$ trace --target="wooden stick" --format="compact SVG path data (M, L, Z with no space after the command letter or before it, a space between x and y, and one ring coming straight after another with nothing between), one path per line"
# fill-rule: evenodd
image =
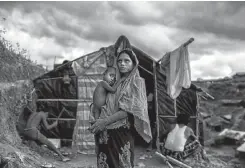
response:
M200 87L201 91L199 92L202 92L206 94L206 96L214 100L215 98L211 95L205 91L201 88ZM203 97L203 96L202 95L202 97Z
M152 75L154 74L143 67L139 65L138 64L139 68L141 68L142 69L148 73Z
M59 119L65 110L64 107L63 108L57 118L58 121Z
M39 99L36 101L41 102L49 101L47 102L52 101L59 101L74 102L92 102L92 100L87 99L89 100L83 99Z
M177 112L176 101L176 97L174 100L174 108L175 116L177 116Z
M204 91L205 94L210 98L214 100L215 98L208 93Z
M156 137L157 135L156 140L156 144L158 151L160 147L159 145L160 141L159 126L160 125L159 122L159 115L158 106L159 108L158 103L158 98L157 87L157 83L156 68L156 62L153 62L153 66L154 82L154 98L155 96L154 103L155 106L156 120L157 133Z
M167 116L161 115L159 115L159 117L166 118L176 118L176 116L169 116L165 115ZM196 116L190 116L190 118L196 118Z
M63 121L61 120L66 121L76 121L76 119L70 118L59 118L60 121ZM47 118L47 120L57 120L57 118Z
M187 46L194 41L194 38L191 38L182 45L185 47ZM161 59L157 61L158 63L162 60ZM166 54L165 53L165 55L166 55Z
M208 100L203 96L201 95L199 96L205 100Z
M162 159L163 157L163 159L168 166L169 168L173 168L173 167L169 162L167 158L165 156L158 152L155 152L155 154L161 157Z
M181 167L184 168L191 168L191 167L173 158L169 156L166 156L166 157L168 160L169 161L172 163L176 164Z
M198 96L197 92L195 92L196 94L197 103L196 108L196 136L199 141L199 134L200 136L199 127L199 111L200 105L199 94Z
M190 39L182 45L185 47L194 41L194 38L190 38Z

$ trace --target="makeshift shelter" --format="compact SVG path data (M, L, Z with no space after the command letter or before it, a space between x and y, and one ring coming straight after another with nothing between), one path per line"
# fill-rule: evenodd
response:
M43 129L42 132L49 138L61 138L61 145L72 145L77 150L87 154L94 153L94 136L87 130L90 126L89 121L90 104L92 103L93 92L97 84L102 78L103 73L107 67L112 65L116 60L114 56L118 49L124 47L125 40L127 40L126 36L120 36L116 44L86 55L57 67L53 70L39 77L33 81L37 92L38 98L37 108L40 110L49 111L49 120L53 122L62 111L64 112L59 119L59 123L57 128L49 132ZM158 134L156 140L157 141L163 131L170 122L170 119L174 119L177 113L187 113L191 115L191 126L199 136L200 132L200 129L198 121L198 97L197 92L201 90L192 84L190 89L183 89L176 102L176 109L174 106L174 101L170 98L166 92L166 76L160 67L160 64L141 50L133 46L133 49L139 61L139 70L140 74L145 80L146 88L147 92L154 93L154 107L151 115L149 115L152 123L156 122L157 124ZM69 78L71 79L69 83Z
M224 128L228 127L232 124L230 122L226 120L221 117L217 116L212 116L204 121L206 122L206 123L208 127L217 132L221 132Z

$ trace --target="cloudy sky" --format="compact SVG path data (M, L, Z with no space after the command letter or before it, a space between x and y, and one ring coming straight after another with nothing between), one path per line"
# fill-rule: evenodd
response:
M27 49L30 53L31 59L43 64L47 65L51 68L56 55L56 63L60 63L65 59L71 60L83 55L97 50L104 46L108 46L114 43L121 34L126 35L133 45L143 50L157 60L162 57L165 53L173 50L193 36L195 40L189 47L192 80L199 78L208 79L229 76L237 72L245 71L244 61L245 63L245 2L138 2L112 2L104 1L102 2L0 2L0 29L5 28L8 32L3 36L15 44L19 41L21 48ZM2 18L6 18L5 22Z

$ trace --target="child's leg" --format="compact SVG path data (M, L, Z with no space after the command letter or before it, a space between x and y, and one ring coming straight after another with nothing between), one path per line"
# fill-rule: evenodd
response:
M96 121L100 116L101 108L97 106L94 105L93 108L93 115Z
M59 150L53 145L53 143L48 140L44 135L39 132L38 133L38 138L37 140L43 144L47 145L48 149L49 148L56 153L57 153L62 160L63 161L69 161L70 159L63 156Z

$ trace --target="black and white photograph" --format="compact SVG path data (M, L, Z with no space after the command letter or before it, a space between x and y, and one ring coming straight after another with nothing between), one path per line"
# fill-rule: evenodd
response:
M245 168L245 20L245 1L0 1L0 168Z

